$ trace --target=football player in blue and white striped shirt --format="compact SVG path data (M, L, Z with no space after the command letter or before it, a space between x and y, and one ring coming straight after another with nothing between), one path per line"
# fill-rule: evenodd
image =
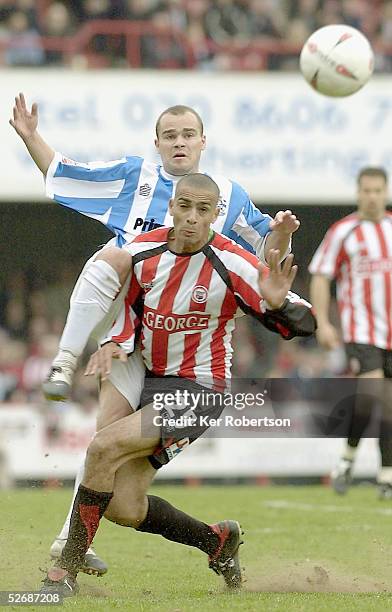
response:
M54 151L38 134L38 109L36 103L28 110L23 94L18 94L10 123L24 142L33 160L46 178L46 194L58 203L100 221L113 231L115 237L88 261L73 291L70 309L58 352L44 387L47 396L53 399L64 399L68 394L77 362L91 334L100 340L117 315L129 282L130 255L121 247L142 232L166 225L172 226L168 205L180 177L198 171L201 154L206 145L202 119L193 109L185 106L175 106L163 111L157 121L155 145L163 164L152 163L136 156L125 157L116 161L82 163L71 160ZM240 185L222 176L212 175L220 190L220 213L213 229L233 239L249 251L255 253L266 264L265 254L271 249L279 249L282 260L290 250L291 235L299 226L299 222L290 210L279 211L274 219L258 210ZM135 351L126 364L119 361L113 364L112 370L101 391L101 410L98 421L99 429L128 414L138 406L144 377L144 368L139 354ZM86 556L86 570L102 575L107 569L90 550ZM52 554L59 554L68 534L69 516L52 550ZM118 382L125 377L133 380L126 395ZM75 484L77 489L83 473L81 468Z

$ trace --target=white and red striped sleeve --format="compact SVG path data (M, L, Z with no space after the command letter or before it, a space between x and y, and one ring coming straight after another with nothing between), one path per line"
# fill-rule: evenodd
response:
M228 273L232 286L234 294L252 310L259 314L262 314L261 302L262 298L259 290L258 281L259 274L258 267L260 262L258 258L227 238L217 235L211 245L211 247L222 262Z
M335 223L331 226L313 256L308 269L311 275L321 275L331 279L335 278L338 274L341 263L347 256L345 249L344 240L358 222L358 216L354 213Z
M238 305L244 313L253 315L267 328L279 334L285 339L290 339L296 336L308 336L314 333L316 326L316 322L311 310L311 305L294 293L289 292L284 303L281 308L274 310L268 310L259 288L259 262L257 258L229 240L221 241L219 237L212 244L228 272L232 286Z
M117 317L107 335L101 342L101 346L109 342L113 342L120 345L127 354L131 354L135 349L136 331L140 324L139 317L134 308L137 301L143 294L143 290L138 281L135 274L132 274L128 291Z

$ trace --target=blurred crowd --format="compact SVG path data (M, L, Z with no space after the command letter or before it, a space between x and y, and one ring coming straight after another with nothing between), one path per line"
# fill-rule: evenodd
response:
M42 404L41 383L47 374L56 352L68 309L70 296L78 271L70 266L56 269L57 281L38 281L33 275L21 273L11 276L0 288L0 402L19 404L29 403ZM234 339L233 374L241 378L261 378L275 377L308 378L330 376L341 373L345 368L344 358L339 354L330 355L319 349L314 339L284 341L249 317L242 317L238 321ZM87 411L96 406L97 398L97 380L83 376L83 371L89 355L96 348L93 342L87 349L80 361L80 365L75 381L73 400Z
M392 1L376 0L67 0L0 0L0 66L32 66L65 65L79 67L94 67L195 68L209 70L278 70L296 69L298 64L298 52L307 37L316 29L325 25L343 23L356 27L368 36L376 52L376 69L389 72L392 68ZM87 25L98 20L109 21L109 29L105 26L87 38L83 44L79 35ZM148 29L127 31L116 26L129 22L140 26L148 23ZM68 42L73 40L75 44L70 46Z
M56 282L44 281L33 275L21 272L8 278L0 288L0 402L19 404L30 402L42 404L41 384L47 373L58 348L58 342L64 326L70 295L78 272L72 267L67 267L55 271L59 273ZM80 370L77 375L73 399L87 409L92 405L96 405L97 392L96 381L83 376L83 365L87 359L82 359ZM88 347L90 352L95 347Z

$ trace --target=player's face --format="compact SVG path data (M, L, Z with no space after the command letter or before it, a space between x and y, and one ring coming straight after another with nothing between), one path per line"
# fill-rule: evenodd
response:
M173 217L174 233L178 249L184 250L184 252L192 252L196 251L204 246L208 240L211 225L216 219L219 213L217 206L218 200L216 195L207 190L196 189L189 186L184 186L177 190L176 194L174 199L170 201L169 209L170 213Z
M387 203L388 194L387 185L382 176L368 176L364 175L360 180L358 188L358 210L362 218L373 221L379 221L384 215Z
M161 118L158 130L158 136L155 141L155 145L161 157L163 166L167 173L177 176L180 176L198 171L199 162L201 153L205 148L205 137L201 132L201 128L196 116L192 112L187 112L181 115L166 114Z

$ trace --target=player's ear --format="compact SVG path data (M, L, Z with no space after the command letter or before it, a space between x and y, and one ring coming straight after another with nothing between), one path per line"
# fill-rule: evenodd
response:
M155 147L158 151L159 149L159 139L157 138L156 137L154 141Z
M205 150L206 146L206 137L203 133L202 138L202 150Z
M169 208L168 206L169 213L172 217L173 215L173 209L174 199L170 199L169 202Z

